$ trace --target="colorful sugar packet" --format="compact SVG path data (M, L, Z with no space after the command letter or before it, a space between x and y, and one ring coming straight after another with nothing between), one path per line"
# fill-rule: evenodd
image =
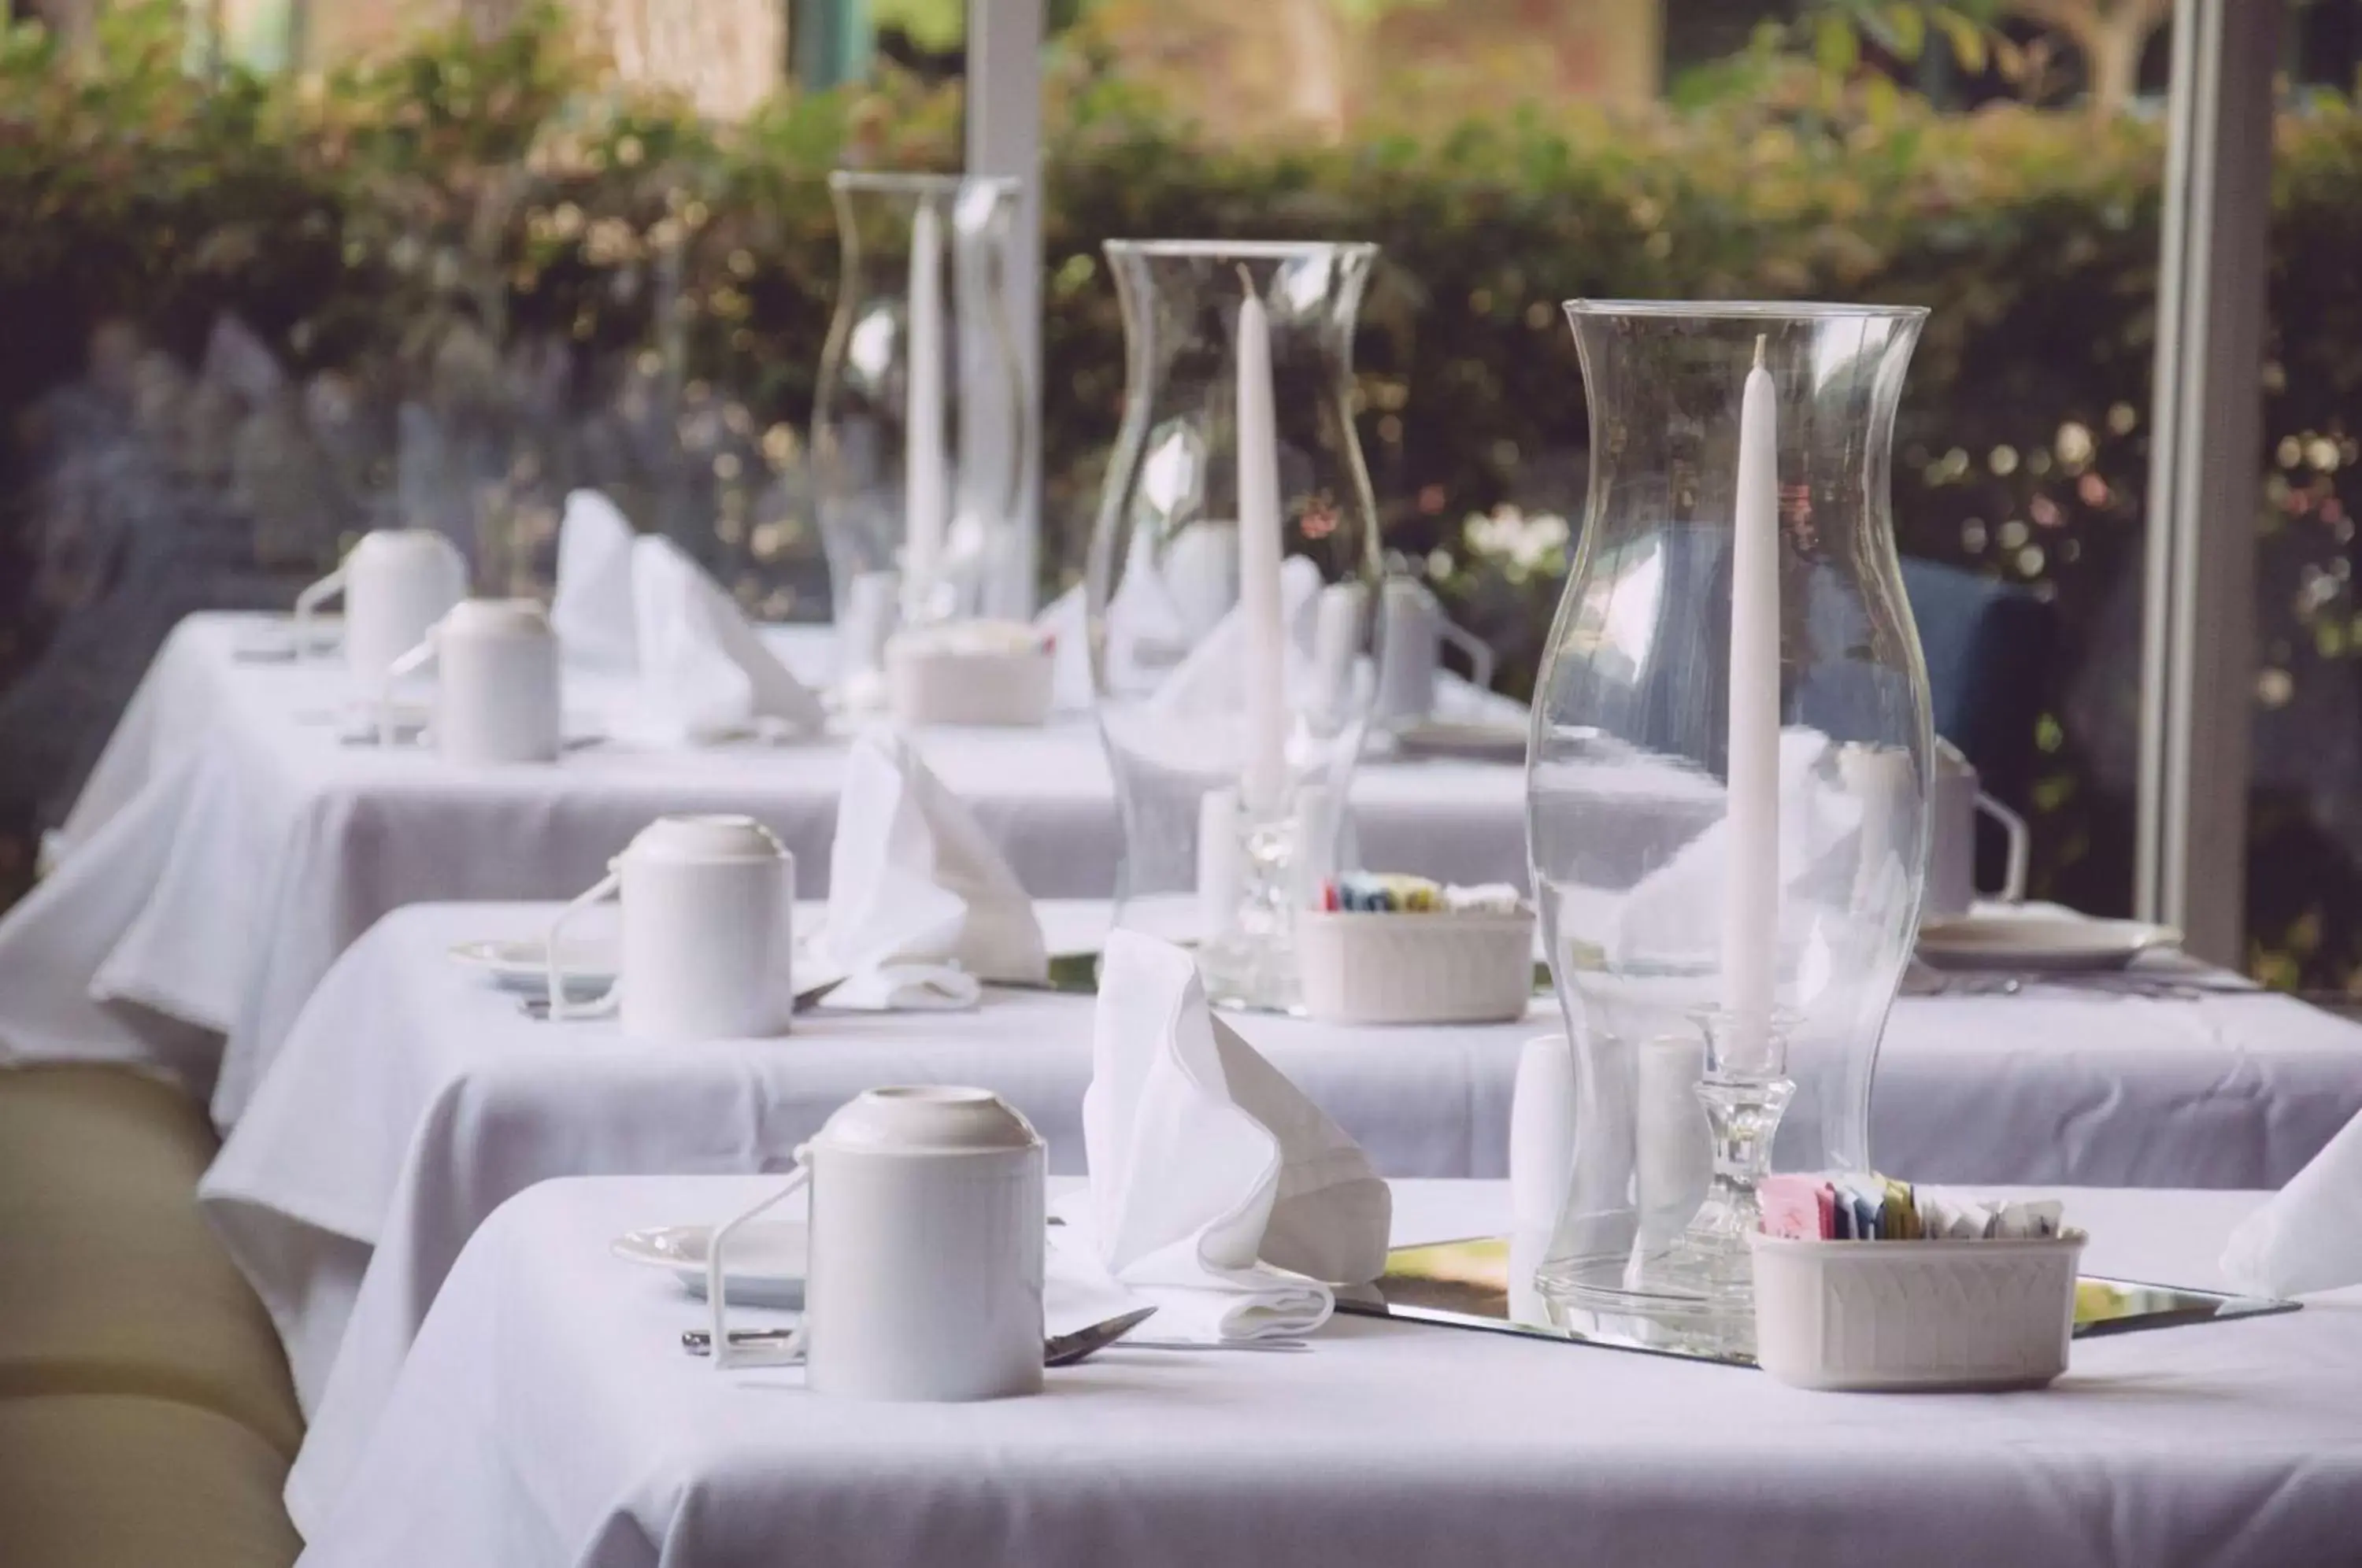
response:
M1328 911L1516 914L1526 909L1522 896L1511 885L1496 883L1469 887L1452 886L1409 875L1356 872L1322 884L1320 908Z
M1766 1178L1758 1188L1762 1230L1769 1235L1799 1240L1876 1241L2023 1239L2054 1237L2060 1233L2063 1209L2057 1199L2021 1200L1953 1195L1916 1189L1912 1185L1871 1173L1833 1176L1779 1175Z

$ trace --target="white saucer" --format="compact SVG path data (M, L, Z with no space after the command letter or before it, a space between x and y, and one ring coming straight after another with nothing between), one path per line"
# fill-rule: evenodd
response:
M2010 968L2045 973L2122 969L2145 952L2178 949L2182 936L2173 928L2137 922L2028 911L1987 913L1921 925L1916 948L1918 958L1937 966L1960 968Z
M534 997L546 997L546 943L541 938L513 940L480 940L456 944L447 951L454 960L489 974L502 988ZM618 967L616 951L609 944L586 941L568 944L563 955L569 996L595 997L614 984Z
M1522 763L1527 755L1528 727L1522 723L1429 719L1410 723L1396 733L1394 739L1400 753L1407 757L1429 756Z
M801 1220L752 1222L731 1239L725 1286L726 1299L733 1305L799 1309L802 1306L809 1242L808 1227ZM687 1290L702 1299L706 1292L706 1261L711 1225L653 1227L626 1232L610 1245L616 1257L672 1272Z

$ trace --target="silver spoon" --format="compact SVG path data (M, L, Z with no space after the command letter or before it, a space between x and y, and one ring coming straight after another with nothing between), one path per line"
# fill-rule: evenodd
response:
M1116 1342L1155 1313L1156 1309L1150 1307L1130 1311L1065 1334L1047 1337L1043 1345L1043 1366L1055 1367L1076 1364ZM790 1329L732 1331L729 1341L733 1346L769 1344L785 1341L795 1331ZM711 1336L707 1331L690 1330L681 1334L682 1348L692 1356L711 1355Z

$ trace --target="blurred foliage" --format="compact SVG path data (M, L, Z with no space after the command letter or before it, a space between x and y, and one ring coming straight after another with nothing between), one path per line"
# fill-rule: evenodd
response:
M2065 654L2042 721L2037 892L2103 910L2127 896L2144 480L2162 147L2159 126L2003 105L1943 115L1883 77L1758 51L1693 103L1644 116L1557 104L1450 121L1412 107L1348 148L1225 146L1123 84L1082 39L1053 61L1046 124L1045 587L1077 571L1123 390L1122 329L1098 247L1110 237L1313 237L1377 240L1385 258L1365 308L1355 397L1390 550L1429 574L1502 653L1506 685L1529 683L1567 549L1559 519L1579 516L1585 434L1576 361L1557 303L1570 296L1835 298L1930 304L1896 442L1895 496L1904 547L2022 583L2058 606ZM127 324L172 352L193 357L220 317L237 316L293 370L404 384L469 343L569 345L569 375L588 384L660 354L696 387L720 388L766 459L788 467L809 411L838 263L823 172L833 166L955 167L957 93L896 79L843 94L783 98L739 127L702 124L677 101L624 94L546 19L489 42L460 31L422 39L404 57L297 83L229 70L210 83L188 74L171 5L118 10L79 62L26 27L0 38L0 411L17 420L50 386L81 373L103 324ZM2362 120L2341 100L2282 117L2274 197L2276 336L2268 386L2270 482L2258 500L2266 583L2287 582L2287 610L2265 627L2261 721L2357 731L2357 619L2338 476L2356 460L2347 416L2362 377ZM2344 779L2259 778L2258 867L2257 961L2276 977L2362 986L2362 889L2324 823L2362 845Z

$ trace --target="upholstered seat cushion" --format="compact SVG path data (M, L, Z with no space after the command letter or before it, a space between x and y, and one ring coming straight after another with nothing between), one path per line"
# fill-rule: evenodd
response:
M0 1409L10 1396L128 1395L183 1402L243 1423L266 1445L291 1458L303 1431L282 1356L269 1319L197 1210L193 1189L215 1146L204 1113L176 1088L119 1068L71 1066L0 1069ZM121 1496L136 1496L144 1484L137 1468L117 1471Z
M30 1568L284 1568L297 1557L301 1545L280 1501L287 1463L282 1453L240 1423L209 1409L167 1400L124 1395L54 1395L0 1398L0 1561Z

